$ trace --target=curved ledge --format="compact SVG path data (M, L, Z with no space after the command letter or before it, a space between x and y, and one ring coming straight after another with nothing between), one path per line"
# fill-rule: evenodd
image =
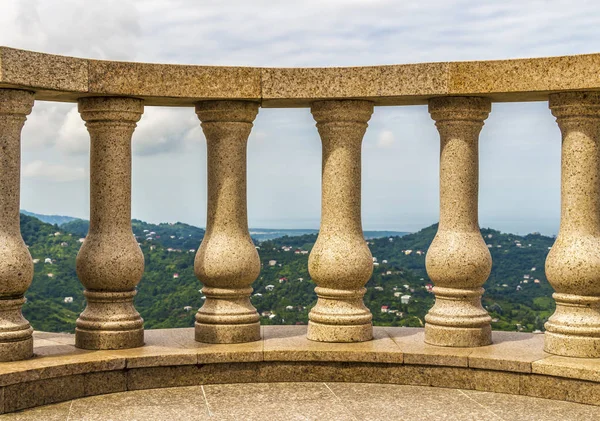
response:
M148 105L175 106L190 106L199 100L222 99L239 99L260 101L263 107L305 107L315 100L332 99L363 99L373 101L377 105L405 105L424 104L430 97L445 96L485 96L496 102L545 101L551 92L586 90L600 90L600 54L490 61L452 62L359 67L319 68L268 68L201 66L120 62L74 58L0 47L0 87L34 90L38 100L62 101L74 101L83 96L115 95L137 97L145 100Z
M131 390L207 384L257 382L356 382L418 385L467 389L514 394L600 405L600 360L550 356L542 351L543 335L501 332L494 332L494 345L478 348L442 348L423 344L423 329L403 328L374 328L374 341L354 344L330 344L307 341L305 326L263 326L263 340L251 343L230 345L210 345L195 342L193 329L146 330L146 345L140 348L115 351L87 351L74 348L74 335L35 332L35 357L31 360L0 364L0 393L3 413L88 396Z

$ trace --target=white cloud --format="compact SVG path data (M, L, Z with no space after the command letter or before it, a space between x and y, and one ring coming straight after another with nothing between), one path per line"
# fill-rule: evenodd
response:
M394 133L392 131L388 130L384 130L379 133L379 134L377 142L377 147L381 149L386 149L390 148L394 145L395 141Z
M56 143L57 148L68 155L87 155L89 152L90 138L84 122L81 118L79 113L76 107L73 107L66 115L58 132Z
M88 177L83 167L74 167L57 164L51 164L47 162L38 160L25 164L22 168L22 176L25 178L29 178L57 182L68 182L82 180Z
M200 123L192 107L190 108L146 107L144 113L134 133L132 146L134 155L144 156L168 153L179 152L185 150L186 143L191 142L196 142L204 137L201 136Z

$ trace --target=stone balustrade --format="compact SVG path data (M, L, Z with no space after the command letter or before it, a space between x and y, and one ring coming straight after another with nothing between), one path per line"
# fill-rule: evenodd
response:
M489 316L481 304L482 289L493 263L478 229L478 137L494 102L548 101L563 136L561 230L545 264L548 278L555 289L556 313L548 320L544 348L549 353L569 357L600 357L600 78L600 54L547 58L480 62L437 63L350 68L276 69L171 65L100 61L50 55L0 47L0 315L0 361L24 359L32 356L32 329L19 311L32 278L31 258L19 234L20 130L35 101L76 101L90 135L90 231L77 257L77 273L85 289L87 306L77 321L75 347L91 350L133 348L144 345L143 321L132 302L144 269L143 256L131 232L131 137L145 106L194 106L208 143L208 206L206 235L195 256L195 271L207 300L196 316L195 338L199 343L226 344L261 340L260 318L248 299L260 268L259 257L249 235L246 206L246 147L252 124L260 107L311 107L323 147L321 229L309 260L309 271L316 284L318 302L309 314L308 339L315 342L364 342L373 339L372 315L363 303L364 287L372 272L372 258L361 231L361 144L369 119L378 106L427 104L440 134L440 225L425 261L437 301L428 314L423 339L430 346L463 348L484 347L494 342Z

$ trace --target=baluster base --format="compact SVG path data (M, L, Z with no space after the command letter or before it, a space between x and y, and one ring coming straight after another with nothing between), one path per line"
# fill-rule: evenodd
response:
M260 330L260 318L256 310L252 305L249 297L253 290L251 287L245 288L218 288L205 286L202 291L206 298L203 306L197 311L195 326L195 340L204 343L240 343L257 341L261 339Z
M360 325L327 325L309 321L308 326L307 339L319 342L346 343L370 341L373 337L373 328L371 323Z
M373 338L372 315L363 302L363 297L366 292L365 288L350 291L319 287L315 287L315 291L318 297L318 301L314 308L310 310L307 336L309 340L321 342L344 342L344 343L369 341Z
M451 347L476 347L490 345L492 341L491 334L491 317L481 305L481 298L484 288L466 289L439 287L434 287L433 292L436 298L435 304L425 317L425 342L431 345Z
M33 330L27 320L22 316L21 309L25 301L24 297L15 298L0 299L0 362L14 361L27 359L33 357L33 343L32 334Z
M600 357L600 297L590 296L581 296L554 292L553 297L556 302L556 310L545 325L546 331L544 337L544 351L552 354L571 357L594 358Z
M7 362L23 360L31 358L33 355L33 339L34 338L30 337L24 340L13 342L0 342L0 362Z
M79 348L94 350L136 348L144 345L144 337L143 320L138 312L134 309L133 301L136 291L114 292L103 292L84 290L87 301L87 307L77 320L76 325L76 336L75 346Z
M260 328L260 322L248 324L206 324L195 322L195 340L199 342L217 344L240 343L258 341L261 339Z
M474 328L458 328L445 326L433 325L427 322L425 325L425 343L436 346L453 347L476 347L490 345L492 341L490 325Z

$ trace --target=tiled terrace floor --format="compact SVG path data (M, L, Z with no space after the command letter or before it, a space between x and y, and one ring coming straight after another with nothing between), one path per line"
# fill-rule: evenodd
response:
M132 420L155 421L213 420L403 420L409 421L420 420L504 420L508 421L581 420L600 420L600 407L528 397L466 390L397 385L346 383L253 383L183 387L134 391L89 397L0 416L1 421L18 420L70 421L83 420Z

